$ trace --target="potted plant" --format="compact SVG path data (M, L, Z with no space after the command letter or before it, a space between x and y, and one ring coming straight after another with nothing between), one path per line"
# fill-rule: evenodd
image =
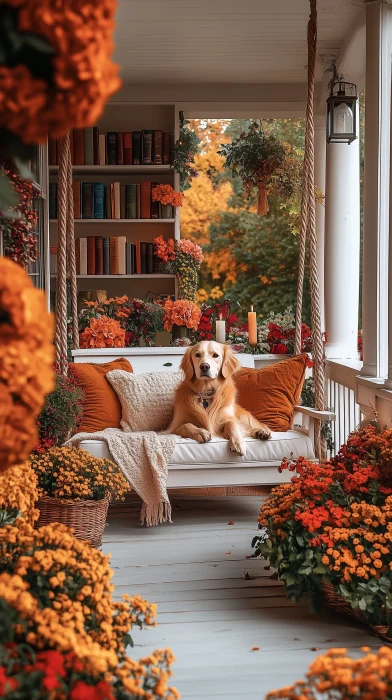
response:
M224 167L230 170L234 176L241 176L248 198L256 187L258 193L257 211L259 215L265 215L269 212L267 192L273 175L284 162L286 154L284 147L280 141L273 136L265 133L261 123L253 122L250 126L247 133L243 132L229 144L222 144L221 150L217 152L225 158Z
M118 466L109 460L96 458L83 450L66 447L55 447L42 454L35 454L31 456L29 464L38 477L39 500L36 505L40 512L37 527L59 521L72 528L76 537L89 540L93 546L100 546L105 525L108 507L111 497L122 499L125 493L130 489L129 485Z
M152 201L157 201L160 205L160 218L165 219L173 218L173 207L181 207L183 201L184 195L176 191L168 184L158 184L152 190Z
M160 261L160 271L167 273L176 274L178 280L179 290L179 298L186 299L195 302L197 296L199 272L203 259L203 253L201 247L190 240L184 239L177 241L172 239L164 240L161 234L160 236L154 239L154 250L157 260Z
M168 299L164 305L164 329L172 332L172 336L173 342L182 338L189 338L189 330L197 330L201 316L200 308L195 303L185 299L181 299L174 301Z
M81 420L83 411L83 401L84 395L82 390L78 385L71 367L68 368L68 375L62 375L56 363L54 367L56 373L55 386L54 390L46 396L45 403L37 420L39 439L34 451L41 453L55 446L62 445L75 431Z

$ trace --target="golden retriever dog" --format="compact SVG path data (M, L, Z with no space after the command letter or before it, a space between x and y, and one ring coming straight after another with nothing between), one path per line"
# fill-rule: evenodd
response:
M185 438L190 438L202 443L208 442L212 436L223 437L229 441L230 450L240 455L246 455L245 436L265 440L270 438L271 432L267 426L261 423L236 403L236 388L232 377L239 368L240 364L229 346L212 341L203 341L187 349L180 366L186 376L175 393L173 420L167 431Z

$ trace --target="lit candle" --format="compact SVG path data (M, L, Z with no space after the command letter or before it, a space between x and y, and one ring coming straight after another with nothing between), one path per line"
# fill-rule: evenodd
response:
M222 320L222 314L220 314L220 319L216 321L216 341L220 343L225 343L226 339L226 324L225 320Z
M257 323L256 312L253 311L253 305L251 305L251 310L248 314L248 322L249 344L253 346L257 345Z

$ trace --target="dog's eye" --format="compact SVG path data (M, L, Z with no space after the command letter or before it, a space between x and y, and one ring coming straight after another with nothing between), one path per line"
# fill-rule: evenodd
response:
M213 356L213 358L217 358L220 356L216 353L214 353Z
M195 356L195 357L200 358L200 353L196 353Z

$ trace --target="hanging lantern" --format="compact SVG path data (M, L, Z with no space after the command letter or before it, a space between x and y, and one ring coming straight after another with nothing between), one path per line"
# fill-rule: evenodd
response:
M349 144L357 138L357 89L355 84L339 81L331 86L331 91L327 101L327 143L345 143Z

